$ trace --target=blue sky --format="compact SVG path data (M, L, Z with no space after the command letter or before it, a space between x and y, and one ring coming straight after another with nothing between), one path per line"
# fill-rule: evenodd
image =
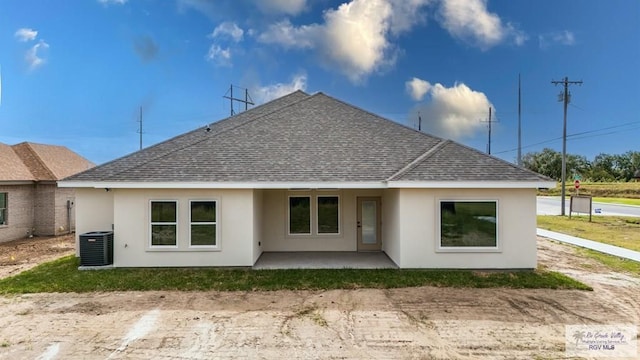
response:
M13 144L25 141L64 145L99 164L139 149L138 119L140 106L143 114L143 143L145 147L228 116L229 104L223 97L231 84L247 89L257 104L298 89L311 93L320 91L413 128L421 116L423 130L486 151L488 108L493 107L492 154L512 162L516 157L518 112L518 74L522 80L522 135L523 153L549 147L561 151L563 108L557 97L562 87L552 85L551 80L584 80L583 86L570 86L572 96L568 114L568 152L592 158L600 152L615 154L639 149L640 127L640 2L628 0L600 1L562 1L540 0L507 1L459 0L253 0L0 0L0 65L1 69L0 142Z

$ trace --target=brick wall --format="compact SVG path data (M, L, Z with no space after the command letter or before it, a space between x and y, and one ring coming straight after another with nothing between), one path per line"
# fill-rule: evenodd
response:
M0 242L4 242L24 238L30 235L39 236L47 236L67 234L75 230L75 206L71 206L71 219L70 224L67 208L67 201L75 202L75 189L67 188L58 188L55 183L39 183L26 185L0 185L0 192L8 193L8 222L6 226L0 225Z
M35 187L35 202L34 206L35 226L35 235L40 236L48 236L55 235L55 194L57 186L54 184L38 183Z
M17 239L24 238L32 233L34 225L34 212L35 188L33 184L27 185L0 185L0 192L8 193L8 207L7 211L8 219L6 226L0 226L0 242L4 242Z
M71 231L75 231L75 189L71 188L57 188L55 192L55 234L60 235L70 233ZM67 200L71 205L70 213L67 208L67 207Z

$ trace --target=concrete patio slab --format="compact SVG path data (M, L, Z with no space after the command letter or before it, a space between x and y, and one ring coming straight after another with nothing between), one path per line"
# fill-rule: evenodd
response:
M368 269L397 268L397 265L383 252L264 252L253 267L253 269L338 269L346 268L359 269Z

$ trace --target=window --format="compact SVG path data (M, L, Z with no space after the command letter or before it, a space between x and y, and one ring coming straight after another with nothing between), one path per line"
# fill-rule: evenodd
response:
M3 225L7 225L7 210L8 194L6 193L0 193L0 226Z
M497 201L440 201L440 248L454 248L458 249L471 248L497 248Z
M317 196L317 230L318 234L339 234L339 196Z
M289 234L311 234L311 200L310 196L289 196Z
M202 246L217 247L217 224L216 201L191 201L190 206L190 246Z
M151 201L151 246L177 246L177 201Z

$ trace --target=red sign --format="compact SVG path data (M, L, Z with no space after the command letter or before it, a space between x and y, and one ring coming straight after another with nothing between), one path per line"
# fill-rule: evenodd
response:
M575 189L579 189L580 187L580 182L579 180L575 180L574 183Z

